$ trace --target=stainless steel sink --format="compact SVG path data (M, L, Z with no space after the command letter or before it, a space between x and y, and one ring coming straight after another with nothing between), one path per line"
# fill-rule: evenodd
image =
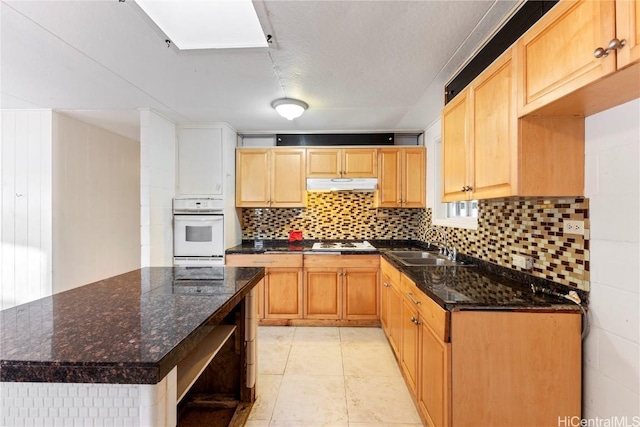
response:
M406 266L473 266L471 264L449 260L444 256L437 253L424 251L389 251L388 254L402 264Z

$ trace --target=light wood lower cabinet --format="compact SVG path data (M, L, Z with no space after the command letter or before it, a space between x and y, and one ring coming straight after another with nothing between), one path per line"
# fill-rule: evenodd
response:
M265 290L265 319L294 319L302 317L302 268L268 268L266 273Z
M418 315L417 310L414 304L406 298L403 298L402 304L401 325L401 365L402 369L405 374L405 378L412 394L417 396L418 386L418 366L420 330L418 326Z
M265 266L264 284L258 284L259 317L263 324L274 324L310 325L325 321L329 324L339 325L354 324L358 325L375 326L379 324L380 293L379 288L379 255L350 255L254 254L247 255L234 254L226 256L226 266Z
M305 269L304 294L304 304L303 306L304 318L311 319L340 319L342 311L341 302L341 279L339 270L334 268L309 267Z
M425 425L430 426L502 426L511 425L525 426L557 425L558 415L581 418L581 312L543 312L460 310L446 311L426 295L406 276L382 259L382 296L387 298L383 311L385 330L390 343L400 343L397 356L403 375ZM400 304L392 304L393 278L400 276ZM393 316L399 316L400 340L393 337Z
M383 257L380 261L381 281L381 324L388 338L390 344L397 358L400 359L400 351L399 347L400 341L402 301L402 295L400 291L400 272L392 266Z
M438 335L426 322L422 321L420 325L419 352L419 370L421 378L419 382L418 399L418 408L425 416L428 426L450 426L450 386L451 345L443 341Z
M305 318L313 319L370 320L377 320L379 316L379 292L378 275L379 255L331 255L304 255L305 277L305 293L303 310Z
M249 255L234 254L226 256L226 266L265 267L265 279L258 286L258 310L260 319L295 319L302 318L302 287L303 283L302 270L303 261L302 254L253 254Z

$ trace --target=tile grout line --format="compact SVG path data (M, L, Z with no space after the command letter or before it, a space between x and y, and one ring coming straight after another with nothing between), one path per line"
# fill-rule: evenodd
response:
M343 378L343 382L345 401L345 405L347 417L347 427L350 423L349 408L349 403L347 395L347 382L345 366L344 358L343 345L344 343L342 339L343 337L343 329L339 328L340 346L341 358Z

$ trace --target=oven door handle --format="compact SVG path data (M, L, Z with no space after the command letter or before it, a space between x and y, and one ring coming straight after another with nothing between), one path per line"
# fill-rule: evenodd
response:
M222 217L218 218L184 218L176 217L175 219L180 221L197 222L203 222L218 221L222 221L223 219Z

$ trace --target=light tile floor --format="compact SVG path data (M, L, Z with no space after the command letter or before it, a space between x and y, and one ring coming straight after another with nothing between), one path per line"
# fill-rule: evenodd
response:
M247 422L246 427L314 427L319 426L352 427L414 427L423 426L385 336L380 328L318 327L258 327L258 358L257 399Z

